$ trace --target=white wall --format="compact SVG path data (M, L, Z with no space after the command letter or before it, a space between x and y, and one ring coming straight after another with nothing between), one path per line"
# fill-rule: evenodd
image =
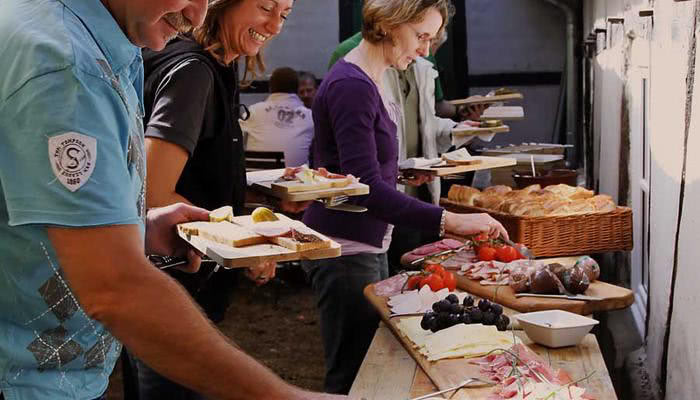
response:
M269 73L277 67L287 66L299 70L312 71L318 78L322 78L325 74L328 61L338 42L338 0L301 0L295 2L292 13L286 22L282 32L268 43L265 50L265 57Z
M694 25L696 2L688 2L625 0L597 0L585 6L587 28L608 27L607 49L601 50L597 57L595 108L594 128L600 141L600 174L601 188L613 189L618 171L616 160L621 112L618 101L621 85L631 97L638 95L631 85L637 85L635 74L627 74L630 65L634 68L635 59L628 57L635 40L651 39L649 68L650 98L651 191L650 286L649 328L646 340L647 366L653 381L660 378L670 298L671 276L673 267L684 153L685 114L687 93L688 57ZM700 163L693 161L691 151L686 176L686 186L683 215L678 244L678 270L667 368L669 372L666 383L667 399L685 399L698 398L700 383L697 379L700 362L700 346L695 338L700 335L697 261L700 257L700 248L697 244L699 211L696 205L700 200ZM638 14L639 8L654 9L653 28L647 23L645 28ZM611 33L610 24L605 22L607 17L625 16L624 28L621 24ZM698 111L693 111L691 132L697 133L700 122ZM698 149L697 135L691 134L688 149ZM694 88L695 99L700 98L700 91ZM615 75L623 81L615 83ZM639 104L638 98L630 104Z

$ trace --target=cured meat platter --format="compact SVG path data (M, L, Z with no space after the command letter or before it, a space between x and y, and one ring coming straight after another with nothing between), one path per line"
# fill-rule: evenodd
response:
M389 305L389 296L402 286L402 281L396 277L369 285L364 290L365 296L377 311L382 319L397 339L440 391L456 386L470 378L480 379L463 389L453 398L486 399L498 399L507 397L493 397L495 392L509 393L513 387L486 384L495 382L493 372L508 364L502 357L498 358L499 351L494 352L482 343L488 338L467 334L463 335L468 347L473 345L481 355L473 358L447 358L430 361L423 348L417 345L416 335L421 336L420 327L415 328L417 316L393 317ZM525 362L534 362L538 369L547 374L560 385L564 385L584 376L572 376L563 369L557 369L559 360L568 358L571 362L572 349L550 350L535 344L521 331L497 332L512 339L512 343L502 343L492 349L510 349L518 353ZM456 335L440 335L448 331L444 330L433 333L423 332L427 348L429 343L444 349L450 348L450 339ZM469 325L459 324L448 329L459 328L463 330ZM515 311L505 308L502 313L512 315ZM478 324L477 331L486 328L493 328ZM580 374L580 370L575 370L571 373ZM513 384L512 379L509 384Z
M339 196L354 196L369 194L369 186L359 182L354 176L333 174L319 168L322 172L305 168L293 168L247 172L248 185L263 193L283 200L295 202L321 199Z
M479 280L471 279L457 273L457 286L461 289L469 292L475 295L495 301L505 306L521 312L528 312L558 309L567 311L582 315L587 315L597 312L626 308L634 302L633 292L628 289L597 280L591 282L584 294L587 296L600 298L600 300L586 301L561 298L517 297L515 292L509 285L483 285ZM578 257L563 257L537 260L545 264L558 263L567 266L573 266Z

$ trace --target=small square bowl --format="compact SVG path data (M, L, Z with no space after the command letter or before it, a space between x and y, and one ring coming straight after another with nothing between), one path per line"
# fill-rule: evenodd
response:
M572 346L577 345L592 328L599 323L599 321L570 312L559 310L548 310L515 315L523 329L529 338L535 342L553 348Z

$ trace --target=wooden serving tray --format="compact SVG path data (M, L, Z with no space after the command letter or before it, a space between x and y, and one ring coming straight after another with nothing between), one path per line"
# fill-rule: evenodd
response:
M458 165L446 167L419 167L407 169L402 169L401 172L410 172L414 171L420 173L426 173L440 177L448 175L453 175L472 171L512 166L516 164L516 159L501 157L475 156L471 158L477 163L466 165Z
M523 99L523 95L520 93L511 93L511 94L488 96L476 95L468 97L464 99L453 100L449 101L451 104L458 105L483 104L487 104L499 102L504 102L514 100L519 100Z
M510 127L506 125L502 125L497 127L468 127L470 128L462 127L456 127L451 131L453 136L461 137L466 136L470 136L487 134L504 133L510 132Z
M628 289L597 280L592 282L584 294L588 296L599 297L603 300L593 301L524 297L516 298L513 289L508 286L481 285L478 280L473 280L461 275L455 274L458 288L483 298L491 300L520 312L530 312L556 309L563 310L583 315L589 315L596 312L615 310L626 308L634 302L634 293ZM573 265L579 257L563 257L539 260L548 263L558 263L569 267Z
M252 185L253 188L268 195L288 201L296 202L313 200L333 197L342 195L351 196L365 195L369 193L369 186L361 183L354 183L344 187L339 188L335 188L328 186L321 185L314 188L305 187L308 190L298 191L290 184L285 185L280 183L276 183L272 181L258 182ZM290 187L292 190L288 190Z
M228 268L238 268L254 266L264 261L272 261L276 262L291 261L306 259L321 259L337 257L341 255L341 245L315 232L319 237L330 242L330 246L326 248L320 248L302 251L297 251L272 243L263 243L240 247L235 247L212 241L202 237L188 234L178 225L178 235L195 248L222 266ZM250 215L246 216L234 217L234 221L239 225L244 227L253 223ZM287 218L280 214L276 215Z
M401 317L389 318L390 312L386 297L377 296L375 292L375 284L370 284L364 290L364 294L397 339L439 390L450 388L459 384L470 377L480 377L480 367L469 363L467 358L447 359L435 361L429 361L413 347L412 343L399 329L396 324ZM516 336L527 346L555 368L562 368L575 379L583 378L586 374L585 365L593 349L598 351L594 336L588 335L593 339L585 341L578 346L560 349L551 349L538 345L531 341L523 331L514 331ZM482 387L463 388L453 399L486 399L493 392L493 387ZM511 316L518 313L504 306L504 314ZM592 344L596 344L595 349L591 348ZM603 374L608 371L599 371Z

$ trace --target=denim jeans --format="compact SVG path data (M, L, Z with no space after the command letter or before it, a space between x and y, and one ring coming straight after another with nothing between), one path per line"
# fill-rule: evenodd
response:
M175 400L205 400L205 397L160 375L140 360L130 355L129 356L130 361L135 370L138 389L138 400L158 400L162 399Z
M309 276L319 309L326 370L324 388L327 393L347 394L350 389L378 326L379 316L363 294L363 290L367 285L388 278L388 267L386 253L379 254L361 253L355 255L343 256L332 259L302 261L302 266Z

